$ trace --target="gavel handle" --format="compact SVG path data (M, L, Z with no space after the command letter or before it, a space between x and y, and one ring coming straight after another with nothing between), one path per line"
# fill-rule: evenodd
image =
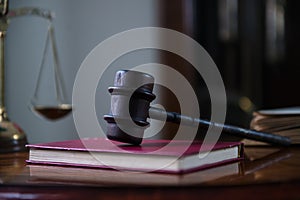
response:
M149 112L149 117L153 119L162 120L179 124L180 123L184 125L191 126L195 126L206 127L210 126L222 128L225 133L244 138L260 141L268 143L275 145L290 146L291 142L290 138L270 133L261 132L253 130L241 128L235 126L212 122L205 120L197 118L193 118L188 116L181 115L177 113L173 112L168 112L164 110L158 108L152 107L150 107Z

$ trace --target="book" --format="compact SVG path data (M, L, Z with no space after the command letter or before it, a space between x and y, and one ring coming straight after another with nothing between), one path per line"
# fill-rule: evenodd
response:
M220 179L225 179L229 176L238 176L241 172L241 167L240 162L231 163L222 165L215 167L189 173L181 174L159 173L134 172L130 171L123 171L103 169L87 168L70 167L58 166L30 164L28 165L30 177L28 181L31 183L58 185L67 184L90 186L100 185L111 186L136 186L140 187L147 186L188 186L197 185Z
M86 138L79 140L74 140L26 145L29 149L29 158L26 163L37 164L56 165L84 167L97 168L108 168L118 170L125 170L149 172L176 173L184 173L191 172L223 164L237 161L243 158L243 144L239 142L219 142L213 146L203 144L199 141L192 142L180 140L175 141L165 140L144 140L141 145L135 146L108 140L104 138ZM200 148L202 149L200 153Z
M152 173L113 170L105 169L71 167L48 165L29 164L25 167L29 170L29 177L26 181L31 184L46 185L64 185L89 186L97 186L102 185L106 187L113 186L133 186L137 187L154 186L164 187L175 186L216 185L233 184L240 183L241 178L245 177L257 180L265 178L262 171L267 170L271 166L290 158L294 154L289 149L283 148L283 149L272 147L268 148L262 147L256 147L254 148L246 148L244 153L247 158L247 162L235 162L193 172L184 174Z
M257 111L253 113L253 117L250 123L250 128L259 131L267 132L276 134L288 137L291 139L292 144L300 144L300 107L289 107L285 108L281 108L261 110ZM242 141L247 145L267 145L266 143L254 141L246 140Z

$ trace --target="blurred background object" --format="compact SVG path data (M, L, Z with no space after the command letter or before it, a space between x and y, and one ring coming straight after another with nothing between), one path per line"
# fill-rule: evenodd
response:
M9 3L11 8L30 6L40 7L51 10L57 14L54 23L57 35L57 45L60 53L62 72L65 76L66 86L66 91L72 91L74 80L81 63L91 50L102 41L116 33L138 27L153 26L159 26L176 30L189 35L201 44L209 53L219 69L224 81L228 100L227 123L248 128L252 113L255 109L282 107L300 105L300 95L296 88L300 83L300 65L299 61L300 43L300 19L298 12L300 5L300 1L296 0L147 0L143 1L135 0L89 0L85 1L75 0L59 0L45 1L32 0L22 1L13 0ZM77 138L75 126L71 115L56 123L42 121L30 112L27 105L33 93L36 78L41 56L41 46L46 32L43 28L42 22L36 19L22 19L11 23L8 31L6 56L7 64L7 110L13 120L20 124L28 135L28 139L32 143ZM171 66L188 78L197 93L200 105L201 117L210 119L210 99L205 83L195 71L192 66L183 59L169 52L144 50L127 54L119 58L114 62L104 78L100 81L96 96L97 102L101 102L96 107L100 123L105 127L101 116L109 111L109 96L107 92L107 87L112 84L115 71L123 66L135 66L146 63L157 62ZM155 92L160 97L156 100L163 103L167 110L178 111L178 101L172 97L172 92ZM176 131L176 127L166 127L172 132Z
M23 1L11 0L9 6L11 10L23 7L35 7L50 10L56 15L53 21L53 26L55 30L56 41L61 70L63 75L68 99L72 99L72 93L74 80L82 62L92 49L101 42L113 35L126 30L139 27L150 26L158 26L157 22L157 1L149 0L145 1L135 0L128 0L124 1L114 0L90 0L86 1L76 0L40 0L33 0ZM62 119L54 122L40 118L30 110L29 105L34 95L34 93L43 56L43 51L48 30L47 22L38 18L28 16L11 21L7 31L5 55L6 65L6 93L7 111L11 119L20 125L26 133L29 143L33 143L73 139L77 139L78 137L72 115L69 115ZM108 85L112 83L115 71L112 67L112 75L105 76L99 85L99 89L96 94L99 99L99 104L95 108L101 112L106 113L109 109L109 95L107 91ZM144 63L146 59L151 60L154 56L151 54L144 56L138 54L128 58L119 59L114 65L119 67L126 66L134 66L138 63ZM102 114L98 115L101 124ZM103 82L108 84L107 86L100 84Z
M217 65L222 75L228 95L228 103L227 122L244 126L249 126L249 120L253 110L261 108L269 108L291 106L299 105L300 99L300 95L297 91L297 87L300 83L300 68L298 58L300 40L298 36L300 33L300 19L297 11L300 7L300 2L296 0L207 0L177 0L174 1L164 0L161 6L162 12L161 20L164 27L172 28L185 33L189 35L199 42L209 53ZM196 80L196 85L200 85Z

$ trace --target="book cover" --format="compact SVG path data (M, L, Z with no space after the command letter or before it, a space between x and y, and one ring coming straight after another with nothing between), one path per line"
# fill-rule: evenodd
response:
M192 143L188 141L152 140L145 140L140 146L135 146L117 142L113 142L104 138L86 138L86 139L34 144L26 145L30 150L28 163L34 163L50 165L59 165L85 167L102 168L110 168L120 170L128 170L150 172L185 173L207 168L231 162L237 161L243 158L243 148L242 143L236 142L220 142L214 145L212 150L207 154L211 147L210 145L204 145L199 140ZM201 159L201 156L208 154ZM200 146L203 151L200 152Z

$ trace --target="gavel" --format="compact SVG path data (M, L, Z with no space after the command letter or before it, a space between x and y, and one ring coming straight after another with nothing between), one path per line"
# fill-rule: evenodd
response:
M121 70L116 72L113 87L109 87L108 90L111 95L111 107L110 114L104 116L104 118L107 122L107 128L106 135L108 139L125 143L136 145L141 144L145 129L150 126L147 118L151 117L152 119L163 120L167 120L165 121L190 126L206 127L210 126L222 128L222 133L228 134L242 138L245 138L260 141L274 145L287 146L291 144L290 138L282 136L238 127L191 117L172 112L168 112L162 109L151 107L150 103L157 97L152 93L154 85L154 77L146 73L129 70Z

